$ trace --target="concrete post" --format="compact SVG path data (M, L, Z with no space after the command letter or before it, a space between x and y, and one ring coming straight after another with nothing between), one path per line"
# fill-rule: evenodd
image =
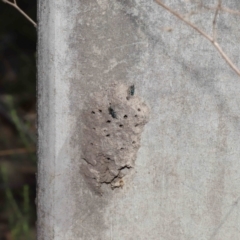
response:
M131 240L191 240L195 239L236 240L240 239L239 201L240 197L240 120L240 79L229 67L212 46L198 34L161 8L153 1L127 0L40 0L38 12L39 20L38 65L38 133L39 138L38 153L39 158L37 203L38 209L38 240L73 240ZM220 12L217 25L219 42L239 67L239 17L225 12ZM211 32L214 11L205 9L201 11L196 3L168 0L166 4L181 12L197 11L189 18L206 31ZM224 6L235 10L240 8L240 2L237 0L223 1ZM205 4L215 6L213 2L205 0Z

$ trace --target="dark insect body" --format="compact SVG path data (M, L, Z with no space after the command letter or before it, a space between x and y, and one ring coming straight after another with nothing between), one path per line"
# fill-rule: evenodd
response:
M133 96L135 92L135 86L133 85L131 85L129 89L129 92L131 96Z
M116 113L112 107L109 107L108 109L109 113L112 117L113 118L117 118L117 117Z

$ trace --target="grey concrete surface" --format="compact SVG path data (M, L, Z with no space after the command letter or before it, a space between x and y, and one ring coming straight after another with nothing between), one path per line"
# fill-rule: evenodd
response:
M56 1L40 0L38 12L39 35L38 50L38 157L38 224L38 240L147 240L240 240L239 200L240 196L240 79L229 67L208 41L161 8L154 1L138 0L60 0ZM126 85L135 84L136 93L148 106L151 113L141 137L141 144L134 167L129 175L124 178L124 186L113 190L103 185L104 195L100 196L91 191L80 172L82 151L81 140L84 136L82 127L82 111L96 92L102 92L114 82L120 82ZM218 22L218 41L236 64L240 67L239 52L239 16L220 11ZM199 2L166 0L166 4L185 14L190 11L195 13L186 17L211 34L214 11L197 7ZM236 0L223 0L223 6L240 11L240 2ZM216 6L217 2L204 0L205 5Z

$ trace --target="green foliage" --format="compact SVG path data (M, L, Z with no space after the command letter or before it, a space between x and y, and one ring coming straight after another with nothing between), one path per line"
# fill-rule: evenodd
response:
M0 200L0 239L25 240L35 239L35 226L36 217L34 200L35 198L35 179L36 157L35 153L21 154L15 154L14 149L22 148L27 151L35 148L35 132L32 123L25 119L26 115L35 114L36 90L36 28L14 8L0 1L0 103ZM33 19L36 20L36 1L22 0L17 0L19 7ZM1 155L3 150L9 150L14 153L5 156Z
M22 197L21 202L17 201L14 196L13 192L9 186L8 181L8 173L6 168L2 167L1 168L1 175L5 190L5 202L4 207L7 214L7 218L9 226L10 226L11 238L16 240L21 239L27 240L29 239L33 239L32 232L31 234L30 227L30 222L33 215L32 211L33 211L30 201L29 192L29 187L28 185L24 185L21 191L22 193Z

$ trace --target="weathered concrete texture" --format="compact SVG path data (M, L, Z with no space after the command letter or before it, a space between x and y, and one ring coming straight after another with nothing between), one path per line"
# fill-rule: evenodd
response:
M240 96L240 80L211 45L202 37L157 5L154 1L136 0L60 0L56 2L40 0L40 17L39 44L39 160L38 219L39 239L126 240L190 240L194 239L209 240L240 240L239 202L240 196ZM84 114L88 102L91 109L95 103L96 111L105 107L104 118L109 115L106 110L108 94L94 103L93 98L108 92L115 81L127 87L135 84L136 94L150 109L149 120L137 140L140 147L135 157L128 159L135 162L131 170L124 178L124 186L113 190L105 183L101 187L104 194L100 196L92 192L80 171L86 151L83 141L88 138L84 129L89 119ZM239 52L239 16L220 11L217 23L218 41L236 64L240 67ZM211 34L214 10L199 7L199 2L211 7L216 6L217 1L182 1L166 0L166 4L183 13L193 22ZM239 0L223 1L222 5L235 10L240 9ZM110 128L114 135L116 129ZM115 144L122 144L122 139Z

